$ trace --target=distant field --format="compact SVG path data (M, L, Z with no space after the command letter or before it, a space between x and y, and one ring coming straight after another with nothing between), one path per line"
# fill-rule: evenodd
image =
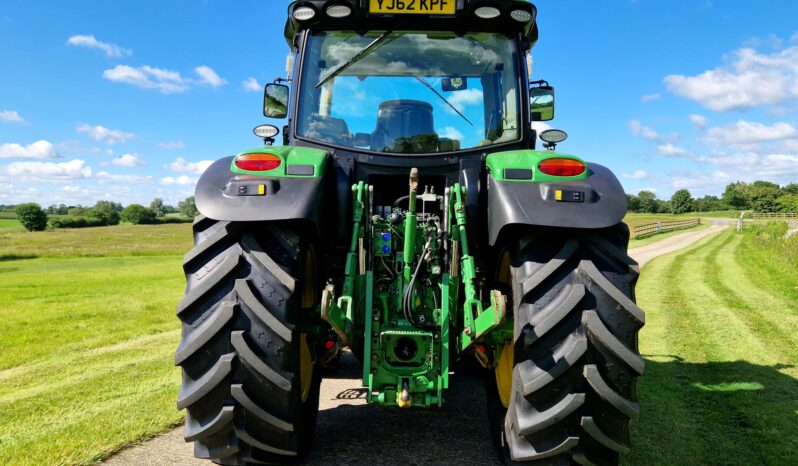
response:
M752 228L740 234L731 229L703 240L689 249L653 260L646 267L637 289L638 303L647 313L647 322L641 333L640 348L647 361L646 373L637 384L642 408L641 420L633 424L633 450L623 457L623 464L692 465L717 464L734 465L798 464L798 286L798 236L785 241L780 233L768 234L767 227Z
M12 219L0 218L0 232L11 230L15 230L24 231L24 229L17 219Z
M182 255L192 247L191 224L169 224L167 225L124 225L78 229L70 229L29 233L22 231L16 232L0 231L0 258L27 257L110 256L125 256Z

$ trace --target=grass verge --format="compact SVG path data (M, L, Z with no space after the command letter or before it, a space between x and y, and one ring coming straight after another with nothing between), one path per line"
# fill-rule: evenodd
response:
M754 228L740 234L730 230L709 237L686 250L653 260L645 268L637 290L638 302L647 312L647 323L641 334L640 347L647 361L646 374L637 385L643 412L639 421L633 424L633 451L622 459L624 464L691 465L718 464L740 465L761 464L797 464L798 458L798 306L795 281L771 279L791 264L795 274L798 257L798 238L788 245L776 235L766 236Z

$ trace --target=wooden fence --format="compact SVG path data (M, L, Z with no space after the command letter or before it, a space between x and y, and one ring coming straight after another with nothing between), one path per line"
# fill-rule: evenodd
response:
M785 218L794 219L798 218L798 214L794 213L758 213L752 212L750 213L746 213L747 216L752 219L767 219L774 218L778 219Z
M660 222L635 226L633 230L633 237L636 239L651 235L689 228L700 225L702 220L699 218L693 218L689 220L665 222Z

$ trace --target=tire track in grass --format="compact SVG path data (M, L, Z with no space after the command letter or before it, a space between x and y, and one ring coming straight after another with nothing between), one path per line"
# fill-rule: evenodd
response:
M667 323L667 328L674 330L666 333L669 348L685 358L699 361L718 360L724 356L723 349L727 342L716 334L717 327L712 324L712 319L707 318L706 311L715 307L717 301L711 289L696 289L695 287L703 277L702 265L712 250L710 246L718 239L715 235L673 257L672 261L665 274L669 289L666 301L653 306L647 304L644 309L656 309L660 311L660 317L664 317ZM704 343L696 348L696 340Z
M696 347L694 341L710 342L711 333L691 306L689 296L680 284L688 270L696 267L696 263L707 254L706 245L712 241L709 237L680 252L655 259L646 266L638 286L638 294L641 305L647 312L647 322L641 333L641 348L647 360L646 373L639 383L639 396L643 409L639 422L631 424L635 446L630 454L623 457L624 463L629 465L650 464L686 464L684 458L701 458L702 447L695 440L704 420L695 415L695 402L685 393L693 376L688 368L678 363L684 359L702 361L712 359L716 351L709 345L703 344ZM669 439L663 449L663 438Z
M694 307L702 326L706 326L716 349L708 360L717 361L730 361L743 360L750 361L750 354L771 354L767 341L764 342L751 332L749 325L733 310L727 307L722 291L712 283L713 277L712 260L727 246L726 241L729 236L735 234L731 231L726 231L716 236L693 257L697 263L681 279L677 279L679 285L686 288L685 294L691 298L685 305ZM693 344L701 340L692 340Z
M730 233L710 256L708 267L707 283L718 290L718 295L726 307L732 310L767 351L770 361L761 361L769 364L784 363L793 363L798 360L798 347L793 339L794 335L798 334L798 328L795 324L795 317L789 313L783 312L788 306L783 302L760 290L750 281L734 259L743 239L741 235ZM764 352L758 354L764 357ZM768 311L762 312L763 307ZM744 293L737 290L745 290Z

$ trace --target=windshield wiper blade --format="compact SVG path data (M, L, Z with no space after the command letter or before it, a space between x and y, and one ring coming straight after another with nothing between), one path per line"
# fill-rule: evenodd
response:
M442 100L453 110L469 124L469 125L474 126L474 124L459 110L451 103L441 94L428 82L423 78L419 76L414 76L415 78L430 90L437 96Z
M317 88L334 78L372 52L379 46L383 45L383 43L396 28L387 30L376 38L362 49L345 62L339 65L333 69L321 79L314 87Z

